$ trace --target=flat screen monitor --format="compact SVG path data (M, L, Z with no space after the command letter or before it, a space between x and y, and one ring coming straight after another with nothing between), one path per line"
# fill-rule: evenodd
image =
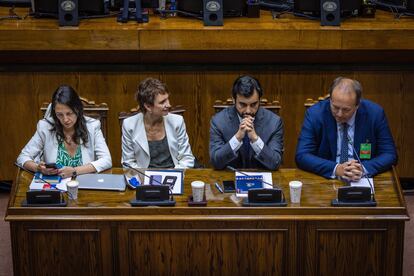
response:
M109 10L105 3L105 0L78 0L78 6L79 16L85 16L102 15L107 14ZM34 12L35 16L58 16L58 0L32 0L32 9Z
M223 15L226 17L238 17L242 16L246 14L246 0L223 0ZM203 16L203 0L177 0L177 10L194 14L198 16Z
M320 16L320 0L295 0L294 3L294 8L295 12L303 13L307 14L311 14L315 16ZM360 9L362 5L363 0L340 0L340 4L341 16L347 16L355 14Z

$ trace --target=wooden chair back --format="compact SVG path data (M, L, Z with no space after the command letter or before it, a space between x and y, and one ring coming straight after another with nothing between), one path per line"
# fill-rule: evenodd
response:
M266 98L262 98L261 100L260 98L260 106L273 112L278 115L280 111L281 107L280 102L276 100L269 102ZM216 100L213 106L214 110L215 108L215 113L217 113L226 108L234 105L233 99L229 97L226 101L218 100Z
M329 98L329 94L324 95L326 96L321 96L316 100L311 98L307 98L304 104L305 108L307 109L315 104L328 98Z

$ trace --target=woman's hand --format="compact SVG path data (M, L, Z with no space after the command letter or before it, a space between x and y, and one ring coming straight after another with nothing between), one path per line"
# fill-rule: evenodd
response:
M66 166L62 168L57 170L59 175L63 178L66 178L71 177L75 174L76 176L76 169L74 167Z
M37 164L37 171L41 172L44 175L57 175L58 173L58 169L54 168L46 168L45 163L46 162L41 162Z

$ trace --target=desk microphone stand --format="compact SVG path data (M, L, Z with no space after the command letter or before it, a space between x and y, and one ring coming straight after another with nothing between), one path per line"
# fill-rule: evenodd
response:
M149 19L148 13L143 13L142 8L142 4L141 0L135 0L135 14L134 12L130 12L130 1L128 0L123 0L123 7L121 15L118 16L117 21L119 22L126 23L130 20L131 20L135 19L137 23L146 23L150 20Z

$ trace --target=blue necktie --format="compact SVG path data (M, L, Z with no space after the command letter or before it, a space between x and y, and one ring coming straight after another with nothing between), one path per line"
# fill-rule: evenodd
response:
M348 125L347 123L343 123L342 126L342 141L341 146L340 159L339 163L341 163L341 164L348 161L348 149L349 145L348 134Z
M250 141L248 136L247 133L246 133L243 139L243 145L242 145L245 156L242 156L243 160L244 168L250 168L250 150L251 146L250 145Z

